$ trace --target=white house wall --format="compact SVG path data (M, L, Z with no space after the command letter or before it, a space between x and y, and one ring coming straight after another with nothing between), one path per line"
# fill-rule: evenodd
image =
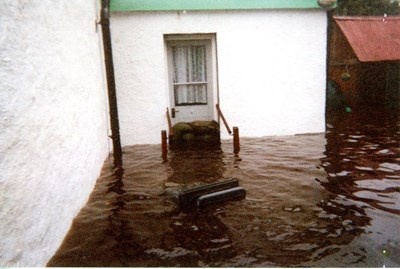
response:
M0 7L0 262L0 266L45 266L60 245L75 216L88 199L109 150L108 145L107 115L100 38L101 28L96 32L95 23L99 4L92 0L0 0Z
M239 127L241 136L283 135L325 131L325 126L326 12L322 10L260 10L258 11L210 11L160 12L120 12L112 14L111 19L114 59L122 141L123 145L150 143L160 143L160 131L167 128L165 112L169 102L168 93L164 34L215 33L217 44L220 106L230 125ZM222 138L228 138L227 131L222 131Z

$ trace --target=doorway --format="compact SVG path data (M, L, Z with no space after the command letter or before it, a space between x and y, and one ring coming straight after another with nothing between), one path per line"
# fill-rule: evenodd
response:
M186 34L184 35L165 35L166 47L167 48L169 104L171 112L172 123L183 122L190 122L200 120L209 121L214 120L214 113L216 84L215 71L216 67L215 54L215 34Z

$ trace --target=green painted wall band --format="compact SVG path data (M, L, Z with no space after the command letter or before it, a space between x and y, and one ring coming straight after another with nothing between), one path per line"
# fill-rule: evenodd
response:
M191 10L238 10L261 9L316 9L320 8L316 0L111 0L110 7L111 11L168 11Z

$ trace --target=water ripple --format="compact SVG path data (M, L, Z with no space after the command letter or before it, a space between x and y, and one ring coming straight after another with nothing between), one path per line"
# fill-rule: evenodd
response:
M242 138L242 148L239 155L232 154L232 141L224 141L221 150L203 151L168 152L168 162L162 162L159 145L138 145L124 148L124 174L119 176L113 173L107 162L88 203L76 218L62 246L50 262L48 266L105 266L158 267L162 266L187 267L267 267L274 266L361 267L400 266L400 179L399 120L392 118L375 122L368 119L355 121L351 115L338 122L332 122L326 134L254 138ZM246 200L218 204L189 212L181 212L174 201L180 189L218 181L232 177L236 177L247 192Z

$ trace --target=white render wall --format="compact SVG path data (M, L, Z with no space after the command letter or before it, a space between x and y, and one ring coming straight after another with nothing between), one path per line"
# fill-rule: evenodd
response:
M109 152L105 85L104 81L100 39L101 27L97 33L95 27L99 3L93 0L0 0L0 266L44 266L58 248L71 225L73 219L87 200L93 188L104 161Z
M163 38L165 34L216 33L218 56L219 86L219 95L221 108L230 125L239 127L241 136L283 135L325 131L326 27L326 12L322 10L255 10L250 11L124 12L112 13L111 20L114 55L114 59L122 141L123 145L154 143L160 143L160 131L167 128L165 110L169 103L166 66L166 57ZM227 133L221 124L222 138L228 138Z

